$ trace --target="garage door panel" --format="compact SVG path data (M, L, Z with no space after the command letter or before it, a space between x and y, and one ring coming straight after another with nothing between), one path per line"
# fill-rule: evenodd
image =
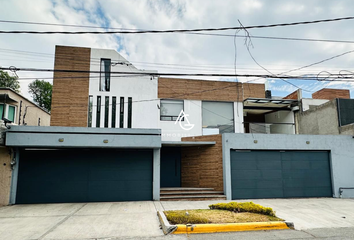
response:
M77 150L69 150L53 151L49 150L35 151L21 151L20 156L18 187L16 201L18 203L85 202L94 201L117 201L140 200L152 200L152 150L139 151L93 150Z
M232 190L237 192L234 194L238 197L234 197L233 199L251 199L270 198L279 198L283 197L283 191L280 189L234 189Z
M332 196L332 185L330 171L330 166L328 152L324 151L252 151L245 153L244 152L232 151L231 165L232 197L234 199L250 198L289 197L328 197ZM244 171L242 165L248 166ZM243 157L238 157L239 153ZM238 165L239 169L234 168Z

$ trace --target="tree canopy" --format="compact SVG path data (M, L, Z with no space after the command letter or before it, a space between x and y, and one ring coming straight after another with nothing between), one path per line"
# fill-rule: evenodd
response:
M28 87L29 88L29 92L31 95L34 101L41 107L47 110L47 111L51 111L52 90L52 84L43 80L40 80L36 79L36 80L30 83Z
M19 93L20 91L20 85L17 77L15 76L10 76L8 73L1 70L0 71L0 87L3 87L10 88Z

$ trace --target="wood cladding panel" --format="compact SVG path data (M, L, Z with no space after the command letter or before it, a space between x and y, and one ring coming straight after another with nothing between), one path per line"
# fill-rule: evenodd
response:
M261 98L265 97L265 84L255 84L235 82L216 81L200 80L187 79L165 78L159 78L158 83L158 97L162 99L172 99L170 98L179 99L195 100L216 101L220 101L239 102L245 99L250 97Z
M222 135L214 135L182 138L182 141L215 141L216 145L207 146L183 147L181 153L181 181L182 187L192 187L209 188L213 188L218 191L223 191L223 174L222 151Z
M87 127L88 111L89 79L89 72L54 72L52 100L51 121L51 126L62 126L83 127ZM91 48L56 46L54 70L61 70L90 71L90 62Z

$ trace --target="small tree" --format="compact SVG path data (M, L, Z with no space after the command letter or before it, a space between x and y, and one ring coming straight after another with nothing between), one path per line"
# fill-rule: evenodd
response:
M16 76L10 76L8 73L1 70L0 71L0 87L3 87L10 88L19 93L20 91L20 85L18 80Z
M36 79L36 80L30 83L28 87L29 87L29 92L31 95L33 99L39 106L44 108L49 111L51 111L52 90L52 84L43 80L40 80Z

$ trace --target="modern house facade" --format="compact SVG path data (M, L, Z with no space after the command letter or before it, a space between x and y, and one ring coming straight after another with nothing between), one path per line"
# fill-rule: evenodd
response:
M351 149L354 143L350 136L340 136L298 135L298 115L302 110L302 99L298 92L283 98L272 98L264 85L224 81L216 81L159 77L157 72L150 72L137 69L115 51L85 48L57 46L56 51L51 124L48 128L31 128L15 127L7 131L6 145L14 151L11 156L15 163L12 172L12 184L8 185L11 204L22 203L96 201L181 200L310 197L339 197L341 189L351 187L354 177L350 174L354 167L352 160L354 156L350 151L341 152L341 148ZM341 196L354 197L354 192L346 190ZM36 179L28 182L35 175Z

